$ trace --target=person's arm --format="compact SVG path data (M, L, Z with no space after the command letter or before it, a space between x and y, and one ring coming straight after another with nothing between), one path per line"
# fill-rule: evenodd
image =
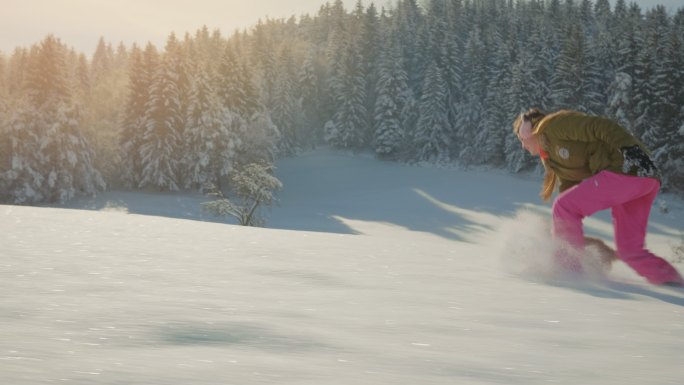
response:
M562 112L548 121L545 133L557 139L562 140L585 142L592 142L599 141L605 143L608 148L620 153L623 159L623 172L639 176L658 177L659 173L648 152L640 142L624 128L613 120L603 117L590 116L575 112Z
M569 112L557 116L550 120L545 132L561 140L588 142L601 141L617 151L621 151L622 148L636 146L640 146L639 141L631 135L628 131L613 120L603 117L590 116L579 113Z

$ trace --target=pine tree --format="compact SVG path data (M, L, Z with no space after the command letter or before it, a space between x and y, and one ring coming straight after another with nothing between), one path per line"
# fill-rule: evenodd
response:
M529 42L532 44L531 52L528 54L537 59L532 61L532 77L529 84L532 88L530 95L534 103L527 106L522 106L523 110L531 106L541 108L545 110L551 110L553 103L550 87L552 83L556 64L560 53L559 42L560 38L556 36L551 32L554 30L547 25L543 25L534 32L533 39ZM537 49L539 54L535 55L531 53L536 51ZM538 45L533 42L536 40L540 43ZM535 39L538 35L539 39Z
M303 121L301 101L295 94L295 67L289 46L283 48L280 55L278 76L275 82L275 86L273 103L271 115L274 123L278 128L282 136L280 143L280 149L283 154L293 154L299 151L304 140L301 125Z
M682 104L680 109L679 116L680 125L676 131L671 134L671 146L668 150L668 162L662 168L664 177L667 178L667 185L671 191L684 195L684 104Z
M595 31L591 37L590 52L590 56L594 59L595 71L592 81L593 91L595 95L595 100L593 109L596 113L603 114L606 112L607 97L605 92L614 79L617 68L617 56L618 46L615 39L613 38L616 27L612 17L608 0L598 0L594 8L594 16L592 19L592 29Z
M128 186L137 186L142 178L142 170L141 147L146 128L145 123L147 111L152 96L150 92L155 71L158 67L160 59L155 47L149 43L143 52L135 46L131 53L131 63L129 73L129 89L127 105L119 140L120 144L122 164L121 177Z
M365 11L360 0L357 3L355 14L357 19L356 22L359 27L359 32L357 36L361 60L362 72L365 76L366 91L365 89L366 99L365 108L369 115L366 120L370 124L373 120L373 112L377 96L379 55L378 55L380 43L379 22L377 11L374 4L371 3ZM373 135L367 135L366 140L370 140Z
M281 137L278 129L273 122L269 111L260 100L258 92L252 80L252 71L244 62L238 59L235 47L229 44L223 54L219 65L216 83L217 89L216 91L221 104L227 110L230 115L235 117L231 125L231 132L237 136L241 144L237 149L236 162L243 164L265 161L271 162L277 152L278 145L277 140Z
M65 60L66 50L58 39L50 35L38 45L32 47L30 55L30 60L27 71L26 80L26 92L32 105L38 108L51 103L54 104L64 103L70 100L70 93L66 75L66 65Z
M272 107L275 96L275 89L278 69L277 68L277 46L274 42L269 33L269 25L258 23L254 31L254 36L252 40L251 49L253 53L252 62L255 68L256 80L261 101L268 108ZM244 72L244 67L239 69ZM244 87L243 83L240 87Z
M8 97L17 100L20 98L25 96L25 86L28 70L29 50L25 48L17 48L8 60L4 87L5 87Z
M222 56L218 69L217 92L223 106L233 111L245 119L249 119L251 115L257 112L260 108L257 91L252 81L251 71L238 58L234 48L230 46L227 46Z
M677 169L681 164L681 143L684 136L679 133L679 129L682 123L681 114L684 98L684 71L681 66L684 61L684 47L682 43L682 38L673 28L663 43L662 59L656 65L652 81L655 100L651 103L652 118L643 137L643 141L651 148L655 149L654 154L656 164L660 166L663 176L662 181L665 188L669 188L671 182L678 183L678 175L682 173Z
M447 97L448 119L451 127L455 127L458 123L458 108L463 102L464 93L463 90L463 72L460 43L454 32L446 38L444 50L445 52L443 68L444 78L447 89Z
M556 106L560 108L567 108L592 113L602 113L601 106L603 106L600 93L595 88L597 76L597 65L588 48L586 39L583 33L577 27L572 27L569 31L558 60L556 69L551 86L552 97Z
M608 115L619 120L621 124L631 132L636 133L637 109L636 86L636 66L638 54L640 50L637 35L637 26L629 16L624 0L616 2L615 13L615 30L614 34L622 37L617 41L616 60L616 74L609 88L608 101Z
M4 100L8 91L7 86L7 60L2 52L0 50L0 100Z
M313 147L319 142L319 134L322 130L324 113L323 109L325 104L321 100L323 92L320 92L320 79L315 68L316 52L311 48L298 74L298 84L296 88L299 90L299 97L301 101L301 105L303 117L302 128L304 132L304 140L303 145L308 148Z
M238 149L236 158L238 163L242 164L257 163L273 163L278 153L278 145L281 135L277 127L272 120L270 114L267 110L263 110L256 113L247 121L243 123L243 118L233 122L233 131L239 134L240 145Z
M510 66L504 63L510 63L512 56L500 35L495 34L495 47L492 64L488 69L487 78L489 79L486 87L483 103L483 115L481 120L473 133L474 138L473 145L463 150L459 157L462 163L478 165L490 165L500 167L505 163L505 139L509 132L506 128L510 122L508 93L511 77Z
M489 65L486 54L486 48L479 32L476 28L469 36L466 42L463 61L464 65L463 70L468 76L463 82L463 96L457 110L453 147L453 151L460 154L464 150L474 145L474 134L480 131L484 112L483 110L484 96L486 90L487 82L486 78Z
M199 65L194 72L188 107L187 127L183 136L186 150L184 154L185 176L185 188L202 187L210 184L221 186L222 179L227 176L233 167L239 141L233 126L243 124L239 115L222 105L211 84L211 78L204 68Z
M15 139L21 138L25 143L13 144L12 162L14 184L18 189L14 188L13 201L20 203L31 203L46 200L63 202L81 194L94 194L105 186L99 171L94 168L92 161L94 154L82 132L79 108L72 99L66 65L66 49L57 38L49 35L40 45L33 47L28 65L26 84L27 105L21 108L9 127ZM22 151L36 151L29 154Z
M422 43L418 32L423 28L424 21L423 16L416 0L398 0L396 8L396 13L394 19L394 24L395 36L398 41L401 41L402 59L403 66L409 77L409 87L415 91L419 91L422 83L422 79L424 72L424 58L421 54Z
M181 155L182 149L180 140L185 127L186 109L187 76L182 70L180 45L173 34L168 39L166 49L158 69L155 73L150 88L150 98L145 106L144 131L140 148L142 168L141 178L138 184L140 188L150 187L162 190L177 191L180 187Z
M6 111L0 118L0 199L4 202L19 204L28 204L40 202L45 200L43 183L45 179L40 158L40 140L39 133L42 128L37 126L35 110L25 101L19 101L14 104L12 112Z
M360 150L364 145L369 124L367 120L368 116L366 108L366 85L360 56L356 46L347 44L343 61L336 79L334 93L335 91L337 108L332 120L326 123L326 141L334 146L347 149Z
M74 74L75 80L75 89L74 91L80 100L87 100L90 96L91 91L92 87L92 82L90 76L90 69L88 61L84 54L80 54L78 57L78 63L74 69L75 75Z
M664 7L660 6L648 13L647 17L646 48L655 62L649 64L652 70L648 79L642 80L649 83L648 87L652 92L649 102L648 115L644 124L645 131L642 137L646 145L654 149L666 146L668 142L667 133L675 131L680 106L675 104L677 94L682 85L680 77L682 63L678 61L677 55L681 61L682 56L679 52L682 48L678 35L669 33L670 27L668 23L668 17Z
M630 109L631 109L632 91L632 78L626 72L618 72L615 76L614 80L610 85L608 91L608 97L607 114L614 119L621 125L629 130L631 130L632 115Z
M92 160L95 166L110 183L119 183L121 179L122 163L119 134L126 111L126 98L129 90L125 87L128 81L127 62L128 58L126 48L120 44L116 53L101 39L91 65L83 54L78 55L75 64L71 58L68 67L72 67L72 84L78 84L74 89L74 98L80 106L80 113L84 135L88 140L96 156Z
M446 100L448 111L449 126L456 127L459 119L458 112L464 97L462 73L463 69L463 63L459 37L455 31L451 31L449 27L450 18L450 12L460 12L460 5L448 4L441 0L431 0L428 4L425 18L426 30L426 36L428 43L424 62L435 61L446 83Z
M44 116L50 116L51 120L45 124L50 125L41 141L41 153L42 167L46 180L47 191L44 196L51 202L65 202L82 193L92 195L106 186L99 172L93 166L94 154L88 142L81 133L79 110L75 105L62 103L55 106L51 105L42 106L45 112Z
M90 78L95 82L99 81L104 76L111 72L111 71L114 66L114 53L111 45L106 43L103 37L100 37L91 63L91 71Z
M10 155L9 142L7 139L0 138L0 202L5 201L6 197L3 196L6 189L4 185L5 181L3 177L4 173L9 169L10 162L9 153ZM9 120L7 115L9 114L8 108L8 104L4 90L0 88L0 135L5 136L5 126ZM0 58L2 58L2 54L0 52ZM4 71L4 68L0 69Z
M428 68L422 94L419 105L419 117L413 140L415 147L416 154L415 158L420 161L441 162L449 160L449 149L451 145L451 136L447 113L446 98L446 90L442 75L436 63L432 61Z
M382 52L379 75L378 88L378 95L375 106L375 125L374 146L376 154L384 158L396 158L400 156L406 145L405 119L404 110L407 104L407 100L410 96L410 91L408 87L408 77L401 64L399 51L396 43L388 43L388 47Z
M349 35L347 19L347 13L344 8L344 4L342 0L336 0L329 9L327 19L328 29L325 50L325 55L328 62L331 66L332 73L335 74L340 71L344 58L345 47L349 42Z

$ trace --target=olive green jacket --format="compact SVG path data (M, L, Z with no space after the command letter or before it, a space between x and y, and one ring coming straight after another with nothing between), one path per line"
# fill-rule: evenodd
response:
M622 170L624 160L621 148L637 145L641 147L644 153L648 153L644 146L624 128L609 118L591 116L577 112L564 110L546 116L535 128L535 133L541 134L541 144L544 151L547 165L556 173L560 183L561 192L600 172L606 170L621 174L636 175L635 171L626 172Z

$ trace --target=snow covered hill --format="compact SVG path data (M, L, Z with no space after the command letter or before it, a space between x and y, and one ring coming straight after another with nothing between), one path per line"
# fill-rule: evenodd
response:
M10 384L335 384L680 384L684 375L684 291L650 286L619 263L604 277L565 279L548 273L547 208L537 202L538 177L522 178L495 173L412 167L327 151L319 151L279 162L278 175L285 185L279 205L268 214L268 228L248 228L214 222L199 211L202 196L112 192L70 203L69 207L0 206L0 372L3 383ZM651 249L672 260L674 247L681 242L684 206L680 200L665 196L670 213L654 212L648 240ZM591 233L610 240L610 219L605 213L585 221Z

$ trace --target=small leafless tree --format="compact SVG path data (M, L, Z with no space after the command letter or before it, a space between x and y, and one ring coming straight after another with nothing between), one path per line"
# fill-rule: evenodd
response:
M264 206L271 207L275 200L275 192L281 190L283 185L273 174L274 165L270 164L251 163L233 171L229 174L230 186L229 196L224 195L223 191L215 186L209 186L209 195L216 197L214 201L203 203L203 210L216 216L234 216L242 226L263 226L266 222L259 214L259 207Z

